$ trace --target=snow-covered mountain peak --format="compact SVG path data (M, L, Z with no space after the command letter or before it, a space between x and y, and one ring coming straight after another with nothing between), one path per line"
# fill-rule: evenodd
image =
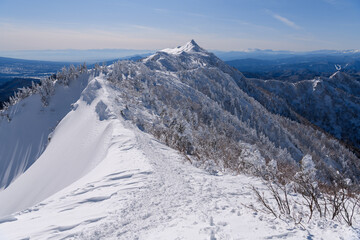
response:
M193 40L190 41L182 46L180 46L176 48L168 48L161 50L161 52L165 52L171 54L180 54L184 52L199 52L206 53L207 51L202 48Z
M229 67L212 53L207 51L199 46L193 39L184 45L176 48L170 49L170 48L162 50L140 61L152 70L157 70L175 72L200 68L209 67L215 67L227 72ZM239 74L243 77L239 71L238 75Z

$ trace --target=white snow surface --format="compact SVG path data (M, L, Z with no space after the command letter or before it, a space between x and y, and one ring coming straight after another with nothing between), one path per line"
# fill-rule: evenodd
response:
M324 220L313 221L304 228L251 209L245 206L256 202L249 185L254 185L265 191L265 187L258 178L242 175L212 175L190 164L181 154L159 142L151 136L141 131L132 124L121 117L117 107L119 103L112 100L113 90L103 75L90 80L74 108L59 123L47 148L36 162L7 188L0 191L0 239L165 239L348 239L360 239L358 228L351 228Z

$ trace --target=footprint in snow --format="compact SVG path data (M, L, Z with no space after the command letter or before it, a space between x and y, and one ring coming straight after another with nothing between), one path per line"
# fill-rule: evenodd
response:
M8 216L0 218L0 224L2 224L8 222L12 222L18 220L18 219L12 216Z
M85 203L93 203L103 201L111 198L114 194L113 194L109 196L100 196L88 198L84 200L79 202L80 204Z
M53 228L53 230L61 232L67 231L72 229L80 225L81 224L73 224L75 225L61 226L60 226Z

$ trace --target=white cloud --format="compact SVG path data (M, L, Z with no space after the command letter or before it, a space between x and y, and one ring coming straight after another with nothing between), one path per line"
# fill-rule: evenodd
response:
M300 29L300 27L292 21L287 18L274 13L272 13L272 16L279 21L286 25L295 29Z

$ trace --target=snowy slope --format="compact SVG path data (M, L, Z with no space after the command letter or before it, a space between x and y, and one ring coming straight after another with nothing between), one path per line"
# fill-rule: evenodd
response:
M48 143L49 134L53 131L58 123L71 109L71 104L78 100L82 91L87 85L89 77L86 73L76 81L72 82L69 87L64 87L57 84L55 88L56 93L52 98L49 106L45 107L41 104L40 96L36 94L24 99L21 103L14 106L9 110L11 121L8 121L4 118L0 120L0 154L1 158L0 165L0 189L7 186L18 176L34 163L37 158L42 154Z
M260 179L244 175L232 175L230 171L220 167L211 174L204 170L206 163L198 164L195 159L166 146L144 131L151 125L162 125L157 120L157 112L165 113L165 107L186 106L185 97L195 111L202 104L208 106L214 119L223 117L237 127L243 141L248 138L249 143L242 142L242 147L249 146L247 158L259 158L265 162L258 149L263 146L274 146L265 141L261 134L256 133L256 125L266 123L267 131L282 128L280 136L291 136L285 128L291 124L266 112L265 108L237 88L236 81L243 79L241 73L234 72L223 63L191 41L183 47L158 53L138 62L124 62L110 66L104 70L105 74L74 80L66 90L75 89L69 104L65 105L64 116L60 117L46 148L35 162L5 189L0 190L0 239L197 239L274 239L278 238L295 239L356 239L360 238L358 222L352 228L314 216L313 220L304 226L295 224L291 221L276 219L269 215L248 206L256 202L250 186L254 185L269 194ZM237 95L240 104L234 106L244 108L238 115L255 122L249 124L241 123L235 111L230 114L234 104L221 102L221 96L230 97ZM58 89L49 104L65 97ZM12 106L14 110L24 102L38 96L34 95ZM255 121L251 113L266 114ZM10 124L17 118L23 122L27 119L15 114ZM284 146L291 148L291 143L285 137ZM253 144L259 134L263 142ZM28 104L32 107L41 105L36 101ZM113 84L114 77L124 85ZM155 100L150 98L149 93L160 97ZM213 89L207 96L206 86ZM120 69L120 75L110 75ZM147 89L144 83L155 88ZM19 112L27 112L25 107ZM22 137L20 133L12 136ZM46 107L47 112L52 108Z
M8 202L7 207L0 208L0 215L5 215L25 208L33 205L48 197L72 183L84 175L102 160L107 150L107 144L111 130L111 124L100 121L96 113L96 108L99 104L98 101L89 102L90 106L85 102L80 100L76 105L76 111L70 111L66 116L58 125L49 144L44 152L31 167L31 170L27 171L17 179L4 191L0 192L0 202ZM83 94L89 94L89 92L94 91L94 85L99 82L94 79L85 90ZM86 110L88 108L92 109L93 111Z

